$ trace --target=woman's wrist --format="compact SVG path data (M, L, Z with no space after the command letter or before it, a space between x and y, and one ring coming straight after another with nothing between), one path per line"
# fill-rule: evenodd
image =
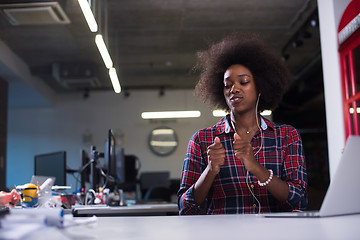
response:
M249 171L250 172L260 180L260 182L262 182L266 181L269 177L270 174L267 168L266 168L262 165L258 163L256 163L258 164L251 169L252 170L248 169Z
M207 176L213 178L215 178L218 173L220 172L220 168L217 169L212 167L211 166L209 163L208 165L205 169L203 173Z

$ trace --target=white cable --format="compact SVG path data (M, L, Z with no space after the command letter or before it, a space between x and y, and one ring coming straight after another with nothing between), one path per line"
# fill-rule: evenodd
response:
M259 124L258 117L258 106L260 95L259 93L259 95L256 104L256 109L255 113L257 126L260 131L260 140L261 142L260 147L256 153L253 155L255 156L259 153L262 148L263 144L263 139L262 141L263 135L262 130ZM248 189L253 197L255 199L259 206L258 214L262 213L261 212L261 205L259 201L251 189L249 185L248 179L249 177L249 171L247 170L246 178L246 182ZM232 121L230 121L235 131L236 133L235 125Z
M248 179L249 175L249 171L247 169L246 179L246 183L248 188L252 195L255 199L257 202L259 206L258 214L262 213L261 212L261 205L259 201L249 186Z
M262 130L259 124L258 117L258 105L260 97L260 93L259 93L256 105L256 112L255 117L256 115L256 121L258 128L260 131L260 140L261 142L259 150L253 155L255 156L259 153L262 148L263 144L262 135Z
M256 104L256 111L255 115L256 117L256 122L258 127L260 131L260 140L261 142L260 147L256 153L253 155L255 156L259 153L262 148L263 144L263 135L261 127L259 126L258 115L258 105L260 97L260 93L259 92L258 98ZM249 186L248 181L249 171L247 170L246 180L247 186L252 195L255 199L257 202L259 206L259 210L258 212L260 215L261 211L261 205L259 201Z

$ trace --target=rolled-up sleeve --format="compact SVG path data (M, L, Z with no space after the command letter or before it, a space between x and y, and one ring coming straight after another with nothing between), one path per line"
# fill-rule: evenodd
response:
M188 215L203 214L206 212L207 200L200 206L197 205L194 199L194 185L200 176L206 166L202 156L202 151L200 146L197 140L199 134L195 133L190 140L188 146L184 161L182 174L180 188L177 195L178 199L179 215Z
M285 152L285 156L283 178L289 185L289 195L286 204L293 210L305 210L307 206L308 202L307 195L307 178L306 163L301 138L298 132L293 128L288 135L288 139L287 146Z

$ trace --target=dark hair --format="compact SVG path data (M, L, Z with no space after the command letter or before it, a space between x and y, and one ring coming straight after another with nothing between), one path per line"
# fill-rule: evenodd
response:
M261 111L267 109L273 110L278 106L287 88L288 83L290 79L290 73L281 60L277 58L260 38L259 36L251 33L233 33L219 42L214 44L206 51L198 52L198 62L194 70L200 70L200 78L195 88L195 94L201 98L204 102L208 102L211 108L216 108L229 110L223 92L223 77L225 72L231 65L240 64L248 68L254 76L254 80L258 91L261 95L259 102L258 110Z

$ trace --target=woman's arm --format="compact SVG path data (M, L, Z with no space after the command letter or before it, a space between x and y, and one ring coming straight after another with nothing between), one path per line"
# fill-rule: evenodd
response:
M195 201L199 206L203 203L210 189L215 178L220 171L220 167L224 164L225 160L225 150L223 146L220 141L219 137L215 137L213 144L209 146L207 150L208 160L208 165L195 184L194 189L194 197Z
M220 166L224 164L225 160L225 150L218 137L215 137L213 144L209 145L207 149L207 164L205 168L201 168L201 164L203 161L200 152L201 152L199 144L197 144L197 140L193 137L189 144L186 156L184 162L180 189L178 193L178 202L180 214L197 214L205 211L205 202L208 194L213 182L220 170Z

